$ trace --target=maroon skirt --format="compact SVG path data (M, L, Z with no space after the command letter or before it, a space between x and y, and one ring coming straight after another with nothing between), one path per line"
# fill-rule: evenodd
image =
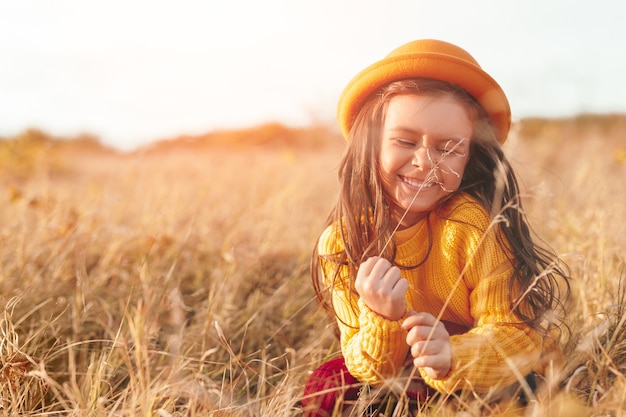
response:
M304 417L327 417L331 416L339 400L345 405L356 402L362 393L368 386L358 381L347 369L344 358L340 357L324 363L314 371L305 384L301 405ZM423 383L416 389L410 389L405 392L407 398L413 402L422 402L434 395L437 392ZM416 388L414 383L411 388Z
M341 357L324 363L314 371L306 382L301 403L305 417L327 417L331 415L336 404L341 399L344 403L355 402L366 385L360 382L347 370L344 358ZM436 391L422 382L417 388L405 391L406 397L417 402L422 402L436 394ZM464 326L443 320L444 324L450 335L465 333L469 329Z

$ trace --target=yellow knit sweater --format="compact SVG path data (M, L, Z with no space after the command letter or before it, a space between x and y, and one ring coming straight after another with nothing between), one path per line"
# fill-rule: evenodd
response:
M494 387L510 385L532 371L542 372L543 338L529 327L519 324L519 319L511 312L509 298L509 280L513 267L495 238L500 226L491 224L488 214L477 201L465 194L460 194L449 201L439 216L432 212L427 218L410 228L397 232L394 237L397 245L396 265L417 265L427 254L429 238L433 245L426 262L416 268L402 270L402 276L408 280L410 288L407 293L407 310L430 313L436 317L471 328L466 334L451 336L453 362L451 371L445 378L437 380L430 378L420 369L421 376L426 383L439 391L450 393L463 388L485 393ZM342 352L349 370L360 381L378 385L386 378L400 373L405 365L409 348L406 342L406 332L400 327L403 320L389 321L369 309L353 290L336 288L332 290L332 300L340 329ZM324 231L319 244L319 254L326 255L336 253L343 248L336 227L331 226ZM336 266L331 261L321 261L327 284ZM347 277L347 268L342 266L341 277ZM354 277L349 281L353 289Z

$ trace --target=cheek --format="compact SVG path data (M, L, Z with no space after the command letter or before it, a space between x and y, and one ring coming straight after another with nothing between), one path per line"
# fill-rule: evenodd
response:
M395 167L395 160L393 156L390 152L387 152L383 149L381 152L379 159L379 163L381 174L382 176L390 175L394 171Z
M392 170L389 164L385 163L385 161L381 160L379 164L379 173L381 181L384 187L386 188L390 185L391 181L392 176L393 178Z
M444 174L446 183L451 186L455 189L459 187L462 180L467 161L465 160L454 161L456 162L448 164L446 166L441 168L441 172Z
M380 159L379 157L379 177L383 188L386 193L392 193L393 186L394 182L397 172L397 165L396 161L392 158L386 157L382 154Z

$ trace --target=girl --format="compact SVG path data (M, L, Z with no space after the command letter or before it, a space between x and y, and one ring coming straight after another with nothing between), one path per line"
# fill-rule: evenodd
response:
M335 316L339 327L342 357L326 363L314 371L306 385L302 405L307 415L330 415L339 401L355 400L362 387L379 386L404 372L410 374L403 391L419 401L436 392L449 394L465 390L485 394L520 382L528 389L523 377L541 375L547 366L559 357L558 337L564 311L562 302L569 293L568 277L557 258L534 243L523 211L516 177L501 148L510 128L510 108L503 90L463 48L437 40L417 40L395 49L387 57L363 70L347 86L339 99L338 120L349 145L339 167L340 195L312 258L313 284L318 297Z

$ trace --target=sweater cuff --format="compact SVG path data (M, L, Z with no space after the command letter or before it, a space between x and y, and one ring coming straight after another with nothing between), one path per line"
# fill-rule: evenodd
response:
M423 368L418 368L421 376L425 383L436 390L443 393L449 394L454 392L461 388L460 385L460 381L451 379L451 377L455 372L454 363L446 376L442 378L436 379L429 377L426 373Z
M375 360L383 360L383 356L387 356L392 352L397 351L399 346L409 348L406 344L406 330L402 329L402 324L405 318L404 316L400 319L393 321L387 319L370 309L362 299L358 299L358 304L360 311L359 324L363 335L362 342L363 349ZM400 359L404 359L405 351Z

